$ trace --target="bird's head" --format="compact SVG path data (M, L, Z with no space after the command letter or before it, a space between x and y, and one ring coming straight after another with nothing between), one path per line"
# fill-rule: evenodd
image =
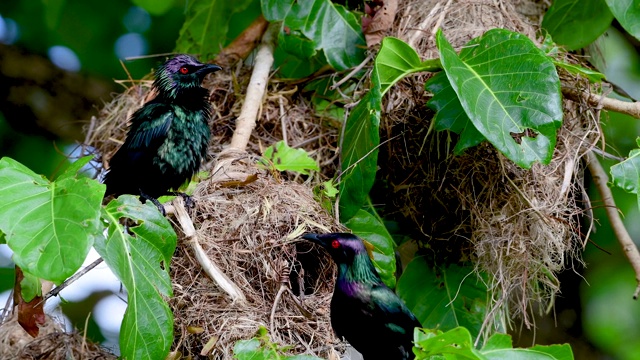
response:
M323 246L330 254L336 263L350 265L356 256L361 255L366 257L370 257L370 250L361 239L354 235L349 233L341 233L315 234L311 233L309 234L305 234L302 238Z
M192 88L199 87L207 74L223 69L220 66L212 64L205 64L201 63L192 56L183 54L179 54L168 60L157 68L154 85L160 93L166 96L175 97L180 91Z

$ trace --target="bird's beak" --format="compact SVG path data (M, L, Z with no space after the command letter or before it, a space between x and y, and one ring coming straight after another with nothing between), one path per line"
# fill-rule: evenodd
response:
M223 69L219 66L214 64L205 64L204 66L197 70L197 74L198 73L204 76L205 75L209 73L212 73Z
M310 233L302 236L303 239L311 241L318 244L323 244L323 242L319 239L318 234Z

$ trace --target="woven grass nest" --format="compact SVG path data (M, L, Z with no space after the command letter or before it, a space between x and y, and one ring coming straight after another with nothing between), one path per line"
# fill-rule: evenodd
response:
M345 231L314 199L312 187L336 174L339 130L335 120L319 116L300 94L299 84L271 79L246 153L236 155L224 171L245 174L254 180L231 186L218 178L217 155L228 145L244 96L252 67L241 64L214 75L207 83L214 108L210 162L205 165L212 175L199 183L195 192L196 208L190 213L201 245L207 255L245 297L235 301L200 269L184 235L170 267L175 296L170 301L175 317L174 354L195 357L205 346L210 359L231 359L234 342L252 337L260 325L266 327L274 341L291 347L291 354L304 353L333 358L344 349L330 328L328 310L335 270L326 254L297 239L304 232ZM383 101L382 140L380 163L385 163L378 175L389 186L372 191L375 203L384 204L383 216L399 221L419 246L419 253L453 262L472 261L480 272L487 273L491 300L484 329L490 332L506 319L520 318L530 326L532 308L546 308L560 288L555 275L574 261L579 261L582 244L580 225L583 171L580 159L599 139L597 117L588 106L565 101L565 119L550 166L535 165L531 170L520 169L486 143L455 156L447 149L448 135L429 131L433 113L425 106L429 96L423 88L429 73L408 77L391 89ZM466 1L411 0L400 3L393 28L387 32L411 44L424 59L438 57L432 30L439 26L456 49L492 28L504 28L524 33L534 41L545 2L488 0ZM124 93L105 106L100 117L89 125L87 140L102 156L105 166L125 138L127 118L147 100L151 83L148 79L130 86ZM255 156L265 147L284 138L291 147L304 148L320 163L321 172L305 178L289 174L275 174L256 166ZM563 86L587 87L578 80L562 73ZM292 289L296 296L282 290L284 286Z

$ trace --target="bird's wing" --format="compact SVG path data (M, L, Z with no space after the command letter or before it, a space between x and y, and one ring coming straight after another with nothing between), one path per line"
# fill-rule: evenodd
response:
M148 104L133 114L131 121L131 127L129 130L129 135L126 140L124 146L131 150L144 149L159 146L166 138L174 117L174 112L163 104Z
M387 326L392 332L399 333L406 333L413 334L413 328L421 326L419 322L399 297L390 289L381 283L380 285L372 287L371 294L371 301L376 305L375 310L378 314L373 315L385 320Z

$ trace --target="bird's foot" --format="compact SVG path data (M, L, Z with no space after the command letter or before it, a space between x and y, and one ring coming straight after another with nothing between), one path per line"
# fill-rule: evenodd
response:
M143 204L144 203L148 200L152 202L158 209L162 215L162 216L166 216L166 211L163 205L155 198L148 195L141 191L140 190L140 196Z
M181 192L174 192L173 194L176 196L181 196L183 199L187 208L195 208L195 200L189 195L185 193Z

